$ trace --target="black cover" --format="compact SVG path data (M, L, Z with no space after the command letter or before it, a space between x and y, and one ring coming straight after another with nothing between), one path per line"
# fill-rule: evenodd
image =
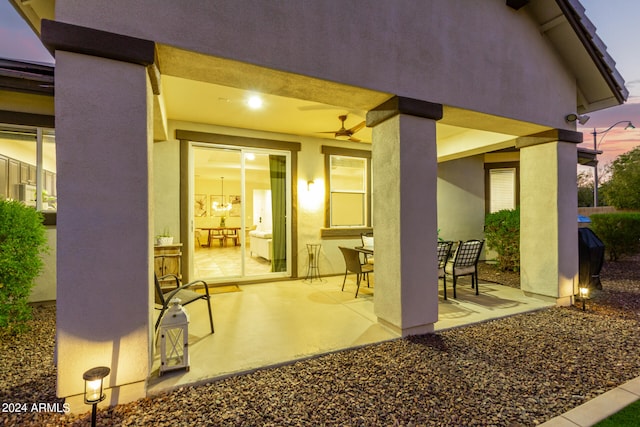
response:
M586 284L589 288L602 289L600 278L600 272L604 261L605 247L603 243L591 229L587 228L579 228L579 284L582 285Z

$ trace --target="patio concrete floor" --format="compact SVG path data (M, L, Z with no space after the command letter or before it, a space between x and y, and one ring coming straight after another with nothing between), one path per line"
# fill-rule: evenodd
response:
M215 334L210 334L205 303L196 302L186 307L190 317L189 332L190 369L166 372L161 376L157 375L160 362L159 352L155 351L153 367L148 386L148 394L156 394L189 384L197 384L261 368L283 364L321 354L398 338L397 334L378 323L374 313L373 288L361 286L358 298L354 298L355 286L354 275L349 275L344 292L341 288L343 276L324 277L321 281L296 280L239 286L239 291L212 295L212 300ZM464 280L458 286L458 298L454 300L448 283L448 301L443 300L442 284L439 288L439 321L434 325L437 331L554 306L556 302L526 296L518 289L487 283L480 283L480 295L476 296L468 281Z

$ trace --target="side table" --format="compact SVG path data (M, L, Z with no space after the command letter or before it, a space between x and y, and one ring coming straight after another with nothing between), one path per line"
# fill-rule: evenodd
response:
M315 279L322 281L319 272L319 259L321 244L315 243L311 244L306 245L308 253L308 268L307 275L305 279L311 281L311 282Z

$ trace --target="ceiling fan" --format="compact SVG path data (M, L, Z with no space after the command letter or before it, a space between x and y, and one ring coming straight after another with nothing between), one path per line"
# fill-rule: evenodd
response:
M345 129L345 122L347 118L347 115L341 115L337 118L341 121L341 128L337 130L333 131L319 132L320 133L333 133L335 138L342 140L347 140L353 142L361 142L361 140L352 136L362 129L365 125L365 121L363 121L349 129Z

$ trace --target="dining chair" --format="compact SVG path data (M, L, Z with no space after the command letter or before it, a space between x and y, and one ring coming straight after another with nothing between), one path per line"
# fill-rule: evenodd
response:
M233 242L234 246L237 246L239 241L239 237L238 230L236 229L227 229L225 230L224 231L225 239L231 239Z
M446 279L445 266L451 254L451 250L454 242L452 241L438 241L437 246L438 268L438 278L443 280L444 300L447 300Z
M451 260L445 266L445 273L453 277L453 297L456 298L456 293L457 277L464 276L470 275L472 287L476 289L476 295L480 294L478 293L477 265L483 245L484 240L469 240L464 242L460 241Z
M346 267L343 281L342 290L343 292L348 273L351 272L356 274L356 282L357 286L355 296L357 298L362 277L366 275L367 285L369 287L369 273L373 273L373 265L369 264L361 264L360 252L352 248L338 246L343 255Z
M211 229L209 232L209 247L211 247L211 240L218 240L219 242L219 246L223 247L226 239L226 236L224 232L224 229Z
M209 321L212 335L214 332L214 326L212 317L211 300L207 283L202 280L198 280L182 285L178 276L172 274L159 277L154 273L155 291L155 301L156 309L160 310L160 314L154 328L157 330L164 314L168 310L171 300L179 297L181 306L185 306L199 300L206 300L209 316ZM164 291L159 282L166 280L176 284L169 289ZM190 289L197 285L203 285L205 293L200 293Z

